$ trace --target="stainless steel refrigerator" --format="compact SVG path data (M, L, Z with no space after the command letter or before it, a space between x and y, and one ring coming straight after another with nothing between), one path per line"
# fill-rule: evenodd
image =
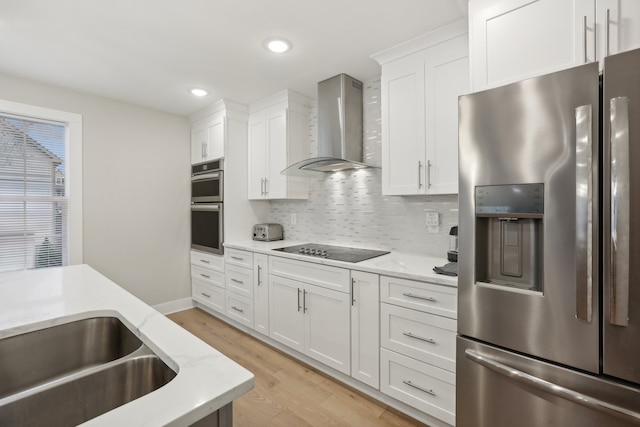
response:
M457 425L461 427L542 426L640 426L640 49L607 57L601 76L597 62L497 88L460 97L459 104L459 289L457 359Z

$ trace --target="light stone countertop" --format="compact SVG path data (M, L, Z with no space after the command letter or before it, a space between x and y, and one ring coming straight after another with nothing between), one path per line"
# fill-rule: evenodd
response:
M177 374L168 384L146 395L86 422L82 426L99 427L126 426L188 426L207 416L253 388L253 374L182 328L87 265L72 266L4 273L0 275L0 339L76 320L99 316L110 316L117 317Z
M326 265L330 265L349 269L414 280L422 281L449 286L457 287L457 277L438 274L433 271L433 267L447 265L447 258L438 258L409 253L394 252L357 263L353 263L331 260L304 255L292 254L272 250L278 248L302 244L310 242L287 240L264 242L248 240L244 241L224 242L225 248L244 250L278 256ZM380 249L378 248L366 248L370 249Z

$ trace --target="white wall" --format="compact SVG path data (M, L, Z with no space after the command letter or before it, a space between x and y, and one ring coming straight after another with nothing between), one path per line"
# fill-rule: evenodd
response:
M84 249L84 261L147 303L153 305L190 297L189 238L190 127L187 118L16 78L0 74L0 99L77 113L83 115Z

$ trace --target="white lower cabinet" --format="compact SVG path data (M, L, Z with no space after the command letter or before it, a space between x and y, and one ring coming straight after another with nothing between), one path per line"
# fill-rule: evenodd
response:
M191 260L191 270L192 298L196 301L215 311L221 313L225 313L225 284L224 261L223 257L210 254L198 251L192 250L190 258Z
M305 330L305 354L345 374L350 375L350 294L338 292L312 285L305 284L303 294L303 307Z
M407 405L445 423L455 426L455 359L457 320L457 291L454 287L381 275L311 262L235 249L225 250L225 263L220 258L192 250L191 265L193 300L221 314L222 318L255 330L266 336L265 341L277 342L334 370L350 377L371 388L372 396L382 393L398 401L398 408Z
M302 295L303 285L296 281L276 276L270 275L269 286L269 315L270 337L275 340L293 349L303 353L304 351L304 314L302 311Z
M253 270L254 296L254 326L255 330L265 335L269 336L269 282L268 255L255 253L253 259L254 266Z
M380 280L380 315L381 329L380 370L380 391L444 422L455 425L455 373L457 317L456 305L457 293L456 288L418 281L382 276Z
M199 279L192 277L192 298L197 301L220 313L225 313L225 289L205 282Z
M352 285L351 314L351 376L356 379L374 388L379 390L379 372L380 322L379 275L351 270Z
M230 292L226 292L226 315L231 318L248 327L253 329L253 300L247 297Z
M253 252L230 249L225 251L225 281L226 295L225 314L230 318L250 328L254 328L254 288L253 265Z
M269 315L270 337L279 342L345 374L350 375L350 293L327 288L342 287L330 282L324 287L289 278L293 276L305 280L317 282L316 272L325 271L333 274L342 269L304 262L281 259L277 257L270 257L269 268ZM305 271L305 264L310 266L308 277ZM275 275L274 271L286 276ZM335 277L342 278L340 273Z
M455 426L455 374L392 351L382 348L381 353L381 391L390 396L421 411L431 415Z

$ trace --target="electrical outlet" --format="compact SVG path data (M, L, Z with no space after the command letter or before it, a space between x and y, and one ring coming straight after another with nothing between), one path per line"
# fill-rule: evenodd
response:
M297 223L297 217L296 213L291 213L290 216L290 225L296 225Z
M436 234L439 233L439 216L438 212L434 211L426 210L426 215L425 224L428 230L428 233L432 234Z

